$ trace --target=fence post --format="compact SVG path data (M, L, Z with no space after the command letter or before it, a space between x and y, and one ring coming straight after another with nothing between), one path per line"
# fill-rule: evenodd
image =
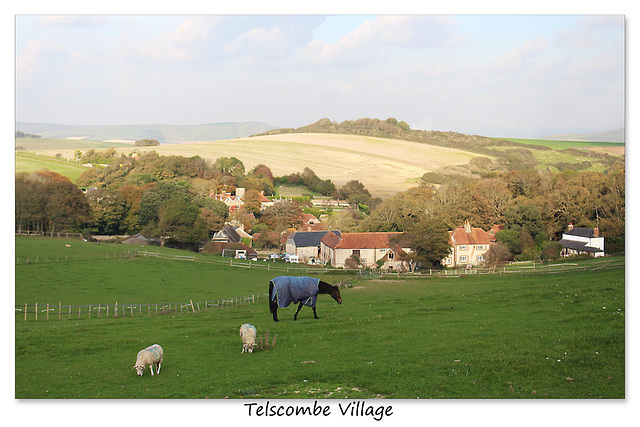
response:
M47 303L47 309L46 316L46 320L49 320L49 303Z
M61 303L59 300L59 308L58 312L59 316L59 321L61 317Z
M27 308L28 306L26 302L25 304L25 312L24 319L26 322L27 318Z
M115 307L114 317L117 318L117 307L118 305L116 300Z
M38 316L38 305L36 301L35 306L35 320L37 320Z

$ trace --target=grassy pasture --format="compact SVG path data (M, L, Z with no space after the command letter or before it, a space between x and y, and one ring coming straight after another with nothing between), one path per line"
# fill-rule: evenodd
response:
M69 178L72 182L76 182L80 175L88 169L88 168L76 163L59 160L50 157L36 156L34 154L23 152L16 152L15 159L15 168L16 172L25 172L30 173L42 170L51 170Z
M625 282L624 269L561 274L527 275L506 278L481 276L443 279L351 280L353 287L342 289L344 304L338 305L325 295L319 296L319 321L312 318L311 310L305 307L295 323L293 306L280 311L280 323L272 322L266 303L192 313L135 318L32 321L15 321L15 398L99 398L103 399L174 398L384 398L554 399L625 398ZM123 300L132 297L155 301L160 295L185 300L200 292L215 298L265 290L271 272L151 258L138 258L16 266L16 303L54 297L88 303L95 299ZM165 348L165 361L160 376L137 377L132 369L138 350L156 342ZM246 321L256 325L259 334L277 335L275 347L242 355L238 328ZM16 252L34 241L17 239ZM171 277L171 284L162 282L161 277Z
M531 139L509 138L499 138L502 139L527 144L546 146L555 150L562 150L568 148L585 148L587 149L597 147L606 147L610 148L619 147L624 147L626 143L618 142L606 142L584 141L554 140Z

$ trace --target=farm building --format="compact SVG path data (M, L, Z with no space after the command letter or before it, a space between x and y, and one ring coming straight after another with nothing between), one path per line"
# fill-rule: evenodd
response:
M410 271L408 261L402 260L402 255L410 252L410 248L401 246L396 241L402 233L375 232L371 233L343 233L339 235L333 232L328 232L321 240L320 256L323 263L330 262L333 267L344 267L347 259L353 255L358 256L363 266L378 267L389 270Z
M449 256L442 260L442 264L448 267L475 266L483 264L485 260L484 255L489 249L491 245L495 244L497 232L501 230L502 226L494 225L488 232L480 228L471 226L467 219L464 224L449 232L450 239L449 240L451 248Z
M574 227L573 224L569 224L567 231L563 233L562 238L560 241L563 247L561 254L563 256L568 256L582 254L588 254L597 257L604 256L604 250L605 246L604 237L600 237L599 228L595 227L593 230L588 228Z
M301 262L305 263L310 262L314 262L319 259L321 240L329 231L310 231L306 232L296 232L290 235L287 239L285 247L285 253L297 255ZM334 234L340 236L340 231L333 231Z
M211 240L215 242L242 243L251 246L252 240L252 236L247 233L243 230L230 224L225 224L222 229L214 234Z

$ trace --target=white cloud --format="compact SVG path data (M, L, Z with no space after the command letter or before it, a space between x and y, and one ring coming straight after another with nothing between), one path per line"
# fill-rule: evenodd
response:
M523 45L503 55L493 64L492 69L497 72L512 72L521 70L529 65L530 65L530 60L542 54L547 49L548 45L547 38L540 36L535 39L526 40Z
M314 64L326 64L334 62L357 62L379 56L381 51L388 48L402 48L425 49L445 45L455 39L453 31L456 25L452 18L435 16L397 15L378 17L371 21L367 21L357 29L349 33L336 42L326 43L320 40L314 40L301 50L301 56L309 58Z
M60 47L56 44L39 40L30 40L20 51L16 56L16 76L19 82L38 72L47 65L47 61L42 58L45 58L60 51Z
M246 53L262 55L274 54L278 55L282 53L283 49L287 44L285 36L281 28L276 26L269 29L265 28L255 28L243 34L224 46L223 53L228 54Z

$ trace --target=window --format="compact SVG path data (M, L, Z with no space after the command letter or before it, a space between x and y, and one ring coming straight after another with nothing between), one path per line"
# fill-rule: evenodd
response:
M466 262L468 261L468 257L466 256L460 256L459 258L459 262L462 263Z
M483 245L477 245L477 249L480 250L485 250L485 246Z
M353 250L352 253L352 255L355 255L360 256L360 250Z
M478 262L482 262L484 261L484 257L482 255L478 255L480 256L477 256L476 261Z
M394 252L390 251L388 254L388 258L389 260L393 260L394 258Z
M460 248L458 249L463 250L467 250L468 248L468 246L466 245L460 245Z

